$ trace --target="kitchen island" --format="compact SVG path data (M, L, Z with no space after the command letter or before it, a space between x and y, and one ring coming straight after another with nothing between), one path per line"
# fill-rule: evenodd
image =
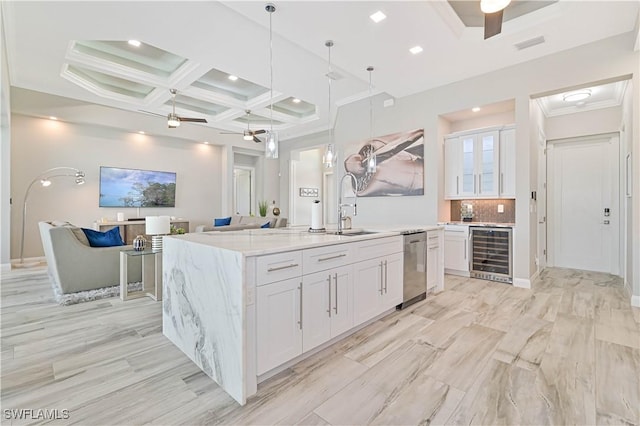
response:
M164 238L163 256L163 334L238 402L242 404L257 391L258 383L305 357L339 340L392 311L402 300L402 237L397 231L379 231L357 235L312 234L295 230L266 230L196 233ZM442 227L423 227L441 235Z

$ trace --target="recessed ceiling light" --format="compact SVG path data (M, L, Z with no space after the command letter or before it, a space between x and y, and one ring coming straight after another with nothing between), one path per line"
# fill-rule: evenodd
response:
M292 102L297 104L301 102L301 100L297 98L293 98L292 101Z
M583 90L582 90L565 94L562 97L565 102L570 102L581 101L591 96L591 91L587 89Z
M474 112L478 112L482 109L479 107L473 107L472 110Z
M141 42L137 40L135 40L131 39L133 40L128 40L128 44L135 47L139 47L141 46Z
M53 121L58 120L58 118L54 116L49 116L50 121L51 120L55 120Z
M138 131L138 133L143 135L146 133L143 131Z
M380 10L374 13L375 14L370 15L370 19L376 23L378 23L385 19L386 19L386 15L381 11Z
M202 142L206 145L207 145L210 143L207 141Z
M421 46L417 45L409 49L410 52L415 55L416 54L420 53L424 50L423 49Z
M234 81L238 80L238 77L234 75L229 75L228 78L229 80Z

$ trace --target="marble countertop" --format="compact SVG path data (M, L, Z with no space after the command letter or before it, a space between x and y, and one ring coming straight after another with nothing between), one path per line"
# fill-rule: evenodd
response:
M476 226L497 227L508 227L512 228L515 227L515 223L507 223L485 222L477 222L451 221L446 222L439 222L438 224L443 226L446 225L451 225L472 226Z
M388 228L365 227L349 230L353 231L363 230L375 232L370 234L347 236L349 235L335 235L327 233L309 233L306 228L282 228L260 229L249 229L237 231L193 233L178 235L165 236L164 238L173 238L242 253L245 256L253 256L339 244L386 237L400 235L402 231L410 229L432 230L443 229L441 225L426 226L407 226Z

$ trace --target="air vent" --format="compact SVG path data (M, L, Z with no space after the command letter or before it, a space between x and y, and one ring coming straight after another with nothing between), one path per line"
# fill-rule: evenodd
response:
M514 44L514 45L518 50L522 50L545 42L544 36L540 36L527 40Z

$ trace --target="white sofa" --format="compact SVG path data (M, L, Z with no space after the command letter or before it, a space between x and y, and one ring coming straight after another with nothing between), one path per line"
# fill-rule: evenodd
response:
M211 221L212 225L200 225L196 227L195 232L224 231L234 231L246 229L254 229L259 228L266 223L269 222L269 228L273 228L286 227L288 222L287 218L283 217L270 217L248 216L232 215L230 225L222 226L213 226L214 220Z
M120 250L132 250L134 246L91 247L81 228L66 223L46 222L39 222L40 233L49 273L55 284L63 294L118 285L120 281ZM140 256L136 256L128 261L128 277L131 282L141 282L142 273Z

